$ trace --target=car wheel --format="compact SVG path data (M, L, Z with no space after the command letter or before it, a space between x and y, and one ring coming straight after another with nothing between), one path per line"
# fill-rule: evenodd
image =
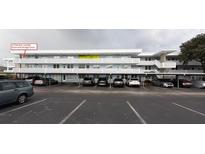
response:
M26 102L27 98L28 97L24 94L21 94L17 99L17 103L20 104L22 104Z

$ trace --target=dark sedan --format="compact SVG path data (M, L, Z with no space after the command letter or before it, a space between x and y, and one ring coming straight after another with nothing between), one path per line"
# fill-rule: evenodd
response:
M188 80L184 79L179 79L179 87L186 88L188 88L192 87L192 82ZM178 85L177 80L173 80L174 86L177 87L178 87Z
M98 80L98 81L97 85L100 86L108 86L108 81L106 77L100 77Z
M124 81L121 79L117 79L119 78L115 79L114 80L112 84L113 87L124 87Z
M83 81L82 85L85 86L94 86L95 84L94 79L91 77L85 77L83 80Z

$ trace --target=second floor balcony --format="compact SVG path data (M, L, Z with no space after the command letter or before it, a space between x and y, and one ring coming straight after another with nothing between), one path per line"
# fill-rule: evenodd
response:
M127 69L109 68L102 69L92 68L83 68L85 69L77 68L68 68L70 69L64 68L57 68L59 69L53 68L15 68L14 71L16 73L30 73L49 74L137 74L142 73L140 69L141 68L131 69Z
M125 58L121 57L123 58L103 58L89 59L71 58L39 58L37 59L33 58L29 58L15 59L15 63L20 64L138 64L140 62L140 58Z

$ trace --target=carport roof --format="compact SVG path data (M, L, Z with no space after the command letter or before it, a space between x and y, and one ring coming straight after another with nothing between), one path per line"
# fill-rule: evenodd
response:
M165 55L170 54L177 51L175 50L163 50L161 51L160 51L154 54L153 56L159 56L163 54L167 54Z

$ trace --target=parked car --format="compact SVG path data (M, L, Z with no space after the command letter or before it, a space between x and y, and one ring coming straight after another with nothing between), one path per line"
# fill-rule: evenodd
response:
M58 84L58 81L53 79L54 78L45 78L48 80L49 84L49 85L53 85Z
M35 78L34 85L39 86L45 86L49 85L49 79L48 78L44 78L40 77L36 79Z
M202 88L200 89L205 88L205 81L199 80L194 80L196 81L192 81L192 83L193 87L198 88Z
M153 85L161 87L169 88L173 88L174 86L174 85L171 81L170 79L157 79L152 81L153 83Z
M100 86L108 86L108 81L106 77L100 77L98 80L97 85Z
M0 83L0 105L3 105L16 102L20 104L24 103L26 102L28 97L30 97L34 94L32 85L26 81L22 80L1 80Z
M39 79L41 77L37 76L31 76L24 79L32 85L34 85L35 80Z
M112 86L115 87L124 87L124 83L123 79L117 78L116 77L113 81Z
M83 84L82 82L83 86L94 86L95 84L94 79L91 77L85 77L83 80Z
M179 87L185 88L189 88L192 87L192 82L188 80L184 79L179 79L177 82L177 79L175 79L172 81L175 87L178 87L178 83L177 83L179 80Z
M127 86L129 86L132 87L130 86L140 87L140 84L139 79L135 78L131 78L127 80L127 83L126 81Z
M0 80L3 80L8 79L8 76L2 75L0 75Z

